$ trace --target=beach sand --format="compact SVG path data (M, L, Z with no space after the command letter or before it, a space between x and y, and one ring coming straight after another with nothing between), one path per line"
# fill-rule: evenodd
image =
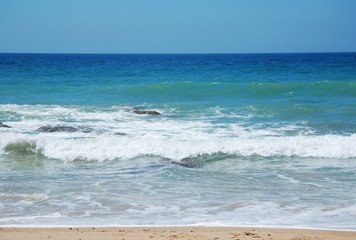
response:
M356 231L340 231L318 230L296 229L250 228L224 227L116 227L102 228L104 227L77 228L73 227L69 228L28 228L4 227L0 229L0 240L41 240L45 239L55 240L59 239L74 240L105 240L122 240L155 239L199 239L222 240L226 239L239 240L254 240L258 239L269 240L356 240Z

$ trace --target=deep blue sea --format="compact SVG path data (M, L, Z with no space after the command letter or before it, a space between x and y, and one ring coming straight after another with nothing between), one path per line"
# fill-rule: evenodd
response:
M0 54L0 122L12 128L0 127L0 226L135 226L150 225L155 226L178 225L295 227L338 229L356 229L356 53L315 53L311 54L249 54L149 55L33 54ZM137 114L136 111L158 111L159 115Z

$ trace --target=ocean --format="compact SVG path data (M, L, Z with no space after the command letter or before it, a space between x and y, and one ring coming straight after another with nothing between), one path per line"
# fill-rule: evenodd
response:
M0 226L199 226L247 226L346 229L356 230L356 53L308 53L302 54L169 54L162 55L38 54L0 54L0 122L12 128L0 127ZM137 111L157 111L160 115L138 114Z

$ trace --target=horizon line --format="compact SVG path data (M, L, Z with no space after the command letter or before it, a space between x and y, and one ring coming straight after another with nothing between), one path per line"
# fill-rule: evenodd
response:
M54 54L61 55L59 54L68 55L242 55L247 54L245 55L252 54L324 54L345 53L356 53L356 51L322 51L313 51L311 52L239 52L241 53L237 52L226 53L222 52L200 53L173 53L175 52L169 53L105 53L95 52L91 53L87 52L0 52L0 54L30 54L47 55L45 54L52 55L56 55Z

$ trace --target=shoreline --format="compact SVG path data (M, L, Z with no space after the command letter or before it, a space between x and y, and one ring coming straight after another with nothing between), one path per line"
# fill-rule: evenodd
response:
M330 228L299 226L281 226L275 225L267 226L261 225L211 225L207 224L207 225L202 224L192 225L88 225L78 225L72 224L74 225L0 225L0 229L7 229L11 228L16 229L55 229L78 228L85 229L94 228L98 229L101 228L105 229L118 228L233 228L240 229L247 228L264 229L268 230L269 229L275 229L306 230L325 231L329 231L352 232L356 232L356 227L355 229L341 228Z
M221 239L250 240L254 239L277 240L348 240L356 239L356 231L344 230L327 230L298 228L272 228L250 227L230 227L180 226L164 227L148 226L142 227L139 227L0 227L0 240L18 240L65 239L71 240L86 239L90 240L99 239L117 240L144 239L212 239L217 240Z

